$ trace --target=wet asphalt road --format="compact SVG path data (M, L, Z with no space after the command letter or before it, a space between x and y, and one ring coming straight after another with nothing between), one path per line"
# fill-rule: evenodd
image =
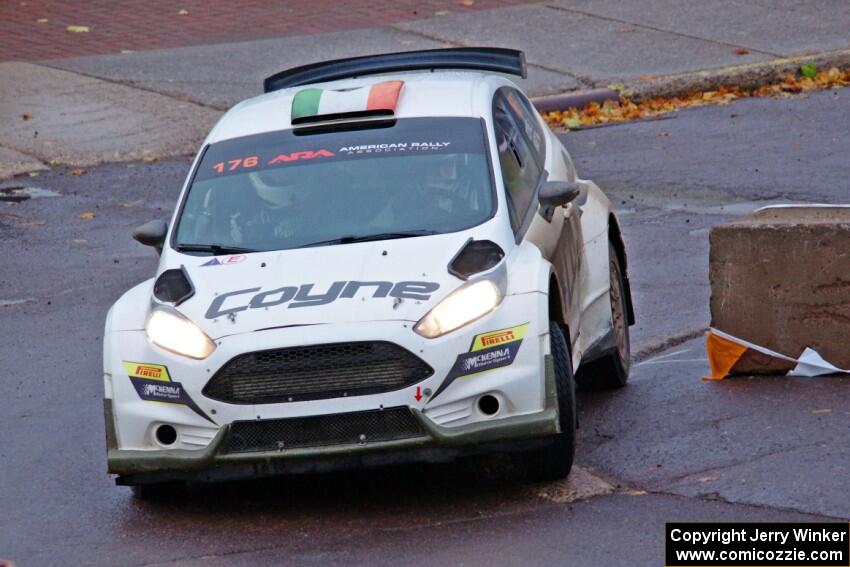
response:
M195 488L186 500L159 504L137 502L106 475L101 400L101 335L107 307L125 290L154 273L155 255L129 238L130 229L149 219L168 216L188 166L188 158L149 164L100 166L76 177L64 169L0 185L31 185L56 191L61 196L0 205L0 378L7 408L0 443L0 556L24 565L139 565L376 564L553 565L660 565L664 520L809 520L850 517L847 435L850 424L850 382L840 379L757 378L708 383L698 380L707 367L698 333L708 325L707 234L711 226L762 205L777 202L850 202L850 141L846 129L850 89L785 100L754 100L684 112L670 119L570 133L565 139L583 176L595 179L617 205L626 233L638 319L632 343L642 355L627 389L581 396L577 485L591 470L590 492L612 492L573 502L569 485L528 485L520 470L500 458L429 467L407 467Z

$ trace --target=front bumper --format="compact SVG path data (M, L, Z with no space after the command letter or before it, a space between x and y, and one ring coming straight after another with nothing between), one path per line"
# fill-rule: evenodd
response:
M225 448L230 426L225 424L208 446L201 450L172 449L153 451L123 450L118 448L115 430L108 425L113 423L112 400L105 400L109 473L118 474L117 483L130 485L173 480L193 480L208 481L263 477L289 473L321 472L343 468L360 468L406 462L443 462L467 455L498 451L520 450L545 445L559 432L555 376L551 355L545 355L545 405L541 412L454 427L440 427L414 408L413 413L425 433L422 437L381 442L248 453L226 453Z

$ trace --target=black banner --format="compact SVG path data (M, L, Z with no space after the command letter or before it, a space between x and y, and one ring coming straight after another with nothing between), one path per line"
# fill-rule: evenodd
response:
M665 529L665 566L670 567L700 567L704 566L753 567L793 566L802 567L827 567L850 566L850 523L801 523L667 523Z

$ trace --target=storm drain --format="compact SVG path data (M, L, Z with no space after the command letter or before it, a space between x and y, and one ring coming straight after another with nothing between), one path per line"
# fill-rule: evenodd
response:
M232 422L225 446L225 453L280 451L298 448L364 444L414 438L426 436L423 428L408 407L396 407L383 409L293 418Z

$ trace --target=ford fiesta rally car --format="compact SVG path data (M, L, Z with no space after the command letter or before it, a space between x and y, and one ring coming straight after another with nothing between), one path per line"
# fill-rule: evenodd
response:
M135 230L134 237L161 252L156 276L127 291L108 311L104 338L104 380L109 472L144 496L153 496L182 481L238 478L407 461L443 461L471 453L515 450L535 479L565 478L572 466L576 423L574 387L622 387L630 371L628 326L633 320L624 246L610 202L593 182L578 178L567 151L506 73L526 76L523 53L507 49L463 48L362 57L297 67L266 79L264 95L237 104L212 129L193 165L170 223L155 220Z

